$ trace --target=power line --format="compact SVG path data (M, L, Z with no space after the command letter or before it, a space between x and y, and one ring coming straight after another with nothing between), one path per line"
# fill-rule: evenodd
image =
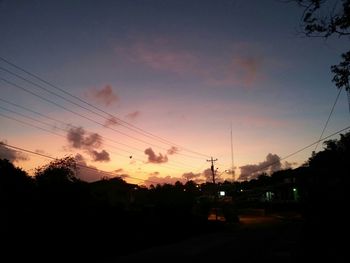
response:
M105 114L110 117L114 117L123 126L134 131L137 130L139 133L142 132L144 136L155 139L163 143L173 145L171 146L176 146L184 150L201 156L208 157L208 155L203 154L196 151L191 150L161 137L153 134L147 131L129 123L105 111L82 99L47 81L37 75L30 72L8 60L0 56L0 60L1 60L19 70L29 75L51 87L62 92L67 95ZM55 95L80 107L106 119L106 117L79 104L72 101L45 88L9 70L5 69L1 67L1 69L17 77L43 89L50 93Z
M144 144L153 146L167 151L169 149L148 142L120 131L115 129L111 127L106 127L106 125L93 119L82 114L72 110L55 102L40 95L26 88L12 82L6 79L0 77L0 81L1 80L13 86L30 94L58 107L76 115L80 117L88 120L105 128L107 128L113 131L123 135L137 141L144 143ZM177 153L177 154L192 158L201 159L203 159L202 158L191 156L181 153Z
M329 121L332 115L336 104L338 100L342 90L342 86L340 89L339 87L339 91L335 100L331 109L330 113L324 126L320 136L319 139L319 141L322 137L325 131ZM319 142L318 142L315 147L314 151L316 152L317 148L319 144Z
M58 122L68 127L78 128L78 127L54 118L52 118L46 115L32 110L17 104L8 101L0 98L0 101L4 102L11 105L28 111L43 117L52 121ZM54 126L50 124L34 118L17 112L1 106L0 107L6 111L14 113L23 117L26 118L30 119L42 124L67 132L69 130ZM114 140L107 137L102 136L100 137L108 141L119 144L138 151L140 152L144 152L145 151L139 149L120 142ZM104 143L105 145L116 149L127 153L130 155L133 155L131 151L120 148L117 148L112 145ZM194 168L194 167L184 163L176 161L170 161L174 164L168 164L170 165L180 167L177 165L173 165L178 164L182 166L182 169L184 165L185 166Z
M42 130L46 132L48 132L61 137L65 137L63 135L56 133L52 131L35 125L31 123L26 122L22 120L20 120L10 116L8 116L0 112L0 116L1 116L8 119L18 122L22 124L36 128Z
M55 122L57 122L67 126L75 128L79 128L79 127L72 124L67 123L52 117L46 115L36 111L30 109L21 105L15 104L17 103L10 102L1 98L0 97L0 101L4 102L8 104L25 110L33 113L40 116ZM131 149L133 149L139 151L144 151L132 146L119 142L104 136L100 136L103 138L114 143L122 145ZM130 151L127 152L130 153Z
M0 81L1 80L9 84L26 92L32 95L52 104L67 111L90 121L103 127L109 128L110 129L125 136L130 138L141 142L147 144L149 144L158 148L161 148L167 150L166 148L161 147L157 145L151 144L145 141L127 134L111 127L106 127L104 124L97 121L79 113L59 104L36 93L23 87L5 79L0 77Z
M350 129L350 126L346 127L333 133L314 142L294 152L283 157L276 161L270 163L264 166L263 166L256 170L250 173L250 174L254 174L260 171L264 171L267 168L273 165L278 163L283 160L287 159L311 147L316 144L329 138L340 133L349 129Z
M0 116L25 125L30 126L55 135L63 138L67 138L65 136L52 131L33 124L34 123L29 123L25 121L9 116L6 115L0 112ZM6 109L0 106L0 108L1 108L5 110L19 115L25 118L28 118L42 124L49 126L49 127L65 131L67 130L58 127L52 126L49 124L36 119L11 110ZM180 168L184 169L185 168L174 164L161 164L161 166L167 168L180 170ZM120 151L122 151L126 152L130 154L130 152L113 146L105 143L105 145L111 147ZM127 156L109 150L109 152L126 158L130 158L131 157ZM140 162L141 163L145 163L142 159L132 158L135 160Z
M0 145L4 145L7 147L24 152L35 155L47 158L52 160L56 160L58 159L44 154L39 153L25 149L2 142L0 142ZM101 173L115 176L119 176L118 175L113 173L113 172L104 171L96 168L84 165L77 163L76 165L80 167L82 167L91 170ZM157 184L159 184L159 182L152 181L130 176L129 176L125 178L129 178L138 180L146 182L146 181L149 182Z

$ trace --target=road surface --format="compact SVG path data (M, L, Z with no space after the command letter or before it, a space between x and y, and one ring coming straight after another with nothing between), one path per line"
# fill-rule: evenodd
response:
M237 224L227 225L219 231L190 238L181 242L150 248L125 256L109 261L109 263L118 262L178 262L184 261L193 262L244 262L281 262L286 263L291 262L295 262L298 252L298 245L302 226L302 222L297 216L266 215L258 212L239 216L241 221Z

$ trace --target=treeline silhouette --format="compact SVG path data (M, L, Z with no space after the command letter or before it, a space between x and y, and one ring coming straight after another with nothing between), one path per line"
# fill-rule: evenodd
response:
M167 184L152 186L148 188L126 183L122 178L105 178L97 182L89 183L79 180L76 176L77 167L73 156L51 161L49 164L36 169L34 177L29 176L26 172L4 159L0 160L0 202L1 206L0 233L3 241L1 257L7 257L14 262L31 259L37 262L59 262L68 260L75 260L91 262L98 262L137 250L182 239L211 229L206 219L208 207L199 208L194 214L193 206L200 191L196 184L190 181L185 184L179 182L174 185Z
M40 262L54 262L71 261L100 262L149 247L176 241L217 229L217 225L213 225L207 219L209 213L214 204L210 198L216 190L224 190L227 197L232 197L233 203L223 203L222 209L228 222L237 222L236 212L243 208L252 207L264 208L266 212L283 211L290 209L300 211L305 221L303 235L300 240L300 255L316 259L320 252L329 253L329 257L344 257L346 233L348 229L348 207L350 151L350 132L336 140L325 141L324 150L312 155L304 165L298 168L279 171L270 176L263 173L256 179L244 182L224 182L217 185L207 183L199 185L193 182L158 185L149 188L127 183L121 178L107 178L91 183L84 182L76 177L77 166L73 156L56 160L36 169L34 177L29 176L26 172L4 159L0 159L0 233L2 241L0 257L7 258L6 262L18 262L22 260ZM298 188L298 196L292 193ZM266 193L275 193L270 195L266 199Z

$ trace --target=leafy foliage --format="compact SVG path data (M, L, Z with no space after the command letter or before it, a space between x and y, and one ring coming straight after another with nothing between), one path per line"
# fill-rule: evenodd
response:
M314 36L329 37L335 34L339 36L343 36L350 35L349 29L350 23L350 1L348 0L335 1L325 0L297 0L299 5L305 8L303 16L303 24L305 33L309 36ZM325 9L327 9L327 14L323 14Z
M77 170L77 165L74 157L69 156L61 159L57 159L44 166L37 168L35 172L35 178L39 184L48 185L60 185L74 182L78 180L76 176Z
M350 36L350 0L341 0L337 1L325 0L296 0L297 3L304 8L304 11L302 19L302 25L304 33L308 36L313 37L321 37L328 38L334 35L340 37L345 37ZM342 61L337 65L331 66L331 70L334 75L333 80L338 88L344 88L349 91L350 87L349 85L350 71L350 50L341 55Z

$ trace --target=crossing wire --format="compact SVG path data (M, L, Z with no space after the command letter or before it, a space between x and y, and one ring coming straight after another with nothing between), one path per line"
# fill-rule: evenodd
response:
M210 156L189 149L161 137L153 134L147 131L129 123L119 118L114 115L107 112L82 99L51 83L21 67L0 56L0 60L1 60L19 70L29 75L51 87L62 92L67 95L103 113L110 117L114 117L121 125L127 128L135 131L142 132L144 136L158 140L169 145L176 146L186 151L205 157L209 157ZM40 87L50 93L60 97L65 100L93 113L106 119L108 119L102 115L68 99L45 88L40 85L29 80L7 69L1 67L2 70L7 72L11 74L36 86Z
M46 115L32 110L17 104L0 98L0 101L4 102L10 105L26 110L35 114L43 117L49 120L57 122L62 124L68 127L79 128L79 127L72 125L57 119L53 118L50 117ZM35 121L48 126L59 129L66 132L68 131L67 129L63 129L59 127L53 126L53 125L39 120L23 114L17 112L4 107L0 106L3 109L21 116L25 118L28 118ZM122 145L129 148L136 150L140 152L144 152L145 151L139 149L120 142L114 140L104 136L100 137L104 139L111 142ZM171 160L173 164L169 164L167 165L179 164L174 166L176 166L181 165L183 169L184 166L189 167L196 168L192 166L181 162ZM116 148L115 146L108 144L104 143L105 145L116 149L121 151L126 152L130 155L134 155L130 150L126 150L121 148Z
M40 95L28 89L10 81L6 79L0 77L0 80L28 93L45 101L69 112L80 117L88 120L105 128L107 128L113 131L123 135L132 139L143 143L148 145L152 145L153 146L167 151L169 149L160 146L158 145L152 144L136 137L127 134L111 127L106 127L106 125L91 118L82 114L72 110L55 102ZM202 158L191 156L181 153L177 153L177 154L192 158L201 159L203 159Z
M12 149L31 154L47 158L52 160L56 160L58 159L47 155L29 150L19 147L8 144L4 142L0 142L0 145L3 145ZM91 170L101 173L114 176L118 176L118 175L112 172L110 172L102 170L92 167L77 163L76 165L79 167L85 168ZM154 183L156 184L160 184L159 182L143 179L131 176L126 177L129 178L141 181Z
M67 138L64 135L60 134L33 124L34 123L29 123L25 121L9 116L6 115L0 112L0 116L22 124L36 128L41 130L55 135L63 138ZM181 167L177 165L171 164L166 164L160 163L161 166L166 168L180 170L184 169L184 167ZM31 119L42 124L50 126L52 128L60 129L66 131L63 129L58 127L54 127L49 124L46 123L31 117L27 118ZM26 116L24 115L11 110L8 110L0 106L0 108L4 109L8 111L19 115L24 117L28 117ZM110 152L115 154L126 158L130 158L130 154L129 156L122 155L122 154L111 151ZM126 151L115 147L111 145L106 144L104 144L108 146L125 152ZM143 160L135 158L133 158L133 159L142 163L146 163Z

